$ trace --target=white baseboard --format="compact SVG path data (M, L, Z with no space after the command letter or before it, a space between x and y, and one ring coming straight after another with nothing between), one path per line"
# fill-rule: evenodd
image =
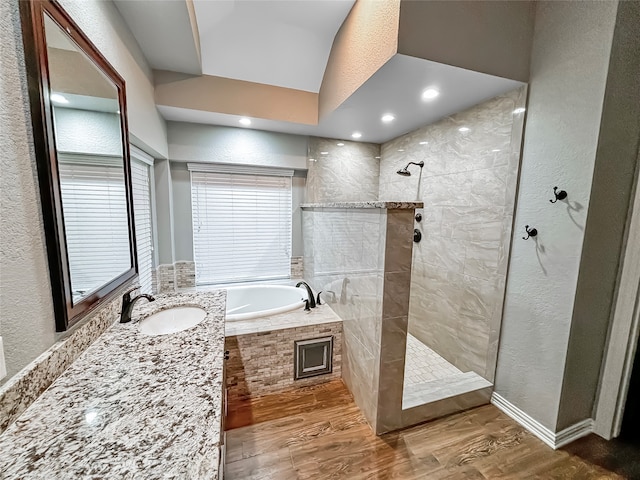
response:
M594 423L592 419L586 419L556 433L541 424L533 418L498 394L494 392L491 398L491 403L507 415L520 424L550 447L554 449L558 449L593 432Z

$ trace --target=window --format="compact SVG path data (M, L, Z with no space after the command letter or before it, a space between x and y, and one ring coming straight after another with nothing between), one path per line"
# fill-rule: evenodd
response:
M129 233L123 163L121 158L115 157L60 153L58 167L61 190L68 261L71 276L72 294L74 302L80 299L104 285L110 280L122 274L130 268L129 245Z
M196 284L228 283L264 279L290 278L290 268L292 224L292 189L291 184L292 170L211 165L188 164L191 176L194 259L196 263Z
M142 293L152 293L153 248L152 223L151 194L150 167L153 163L153 159L134 147L131 147L131 163L133 194L136 243L140 285Z

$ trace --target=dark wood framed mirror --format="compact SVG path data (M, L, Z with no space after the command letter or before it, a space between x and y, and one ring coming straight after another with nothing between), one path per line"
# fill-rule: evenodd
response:
M55 0L23 0L20 5L33 132L57 332L63 331L74 325L119 287L136 276L137 266L125 91L125 82L71 18Z

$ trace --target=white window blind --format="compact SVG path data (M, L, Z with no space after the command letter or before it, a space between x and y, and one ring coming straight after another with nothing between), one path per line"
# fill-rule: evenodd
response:
M60 181L68 259L71 277L73 297L76 300L97 289L130 268L128 219L122 159L60 154L59 163L59 177Z
M132 150L132 158L131 163L136 241L137 255L139 274L139 281L142 293L152 293L153 248L152 231L152 218L151 201L150 178L150 166L146 163L135 158Z
M196 171L189 165L191 171L194 254L196 265L196 280L197 284L228 283L260 279L290 278L292 203L291 176L255 174Z

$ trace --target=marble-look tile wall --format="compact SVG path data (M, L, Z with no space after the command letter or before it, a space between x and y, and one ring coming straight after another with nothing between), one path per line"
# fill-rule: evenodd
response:
M379 179L380 145L376 144L365 143L315 137L310 137L307 164L306 202L311 203L378 200Z
M520 154L520 148L524 114L515 109L525 107L526 91L523 87L388 142L382 146L380 176L380 200L419 200L424 202L423 221L416 225L423 233L422 241L414 247L409 322L409 332L463 371L474 371L493 382L502 308ZM409 161L426 162L422 172L414 166L410 177L399 176L395 172ZM464 126L469 131L459 131Z
M322 298L343 320L342 376L372 428L378 433L397 428L401 414L404 364L411 272L413 209L385 209L373 208L357 209L307 208L303 211L304 258L305 278L315 291L323 291Z

